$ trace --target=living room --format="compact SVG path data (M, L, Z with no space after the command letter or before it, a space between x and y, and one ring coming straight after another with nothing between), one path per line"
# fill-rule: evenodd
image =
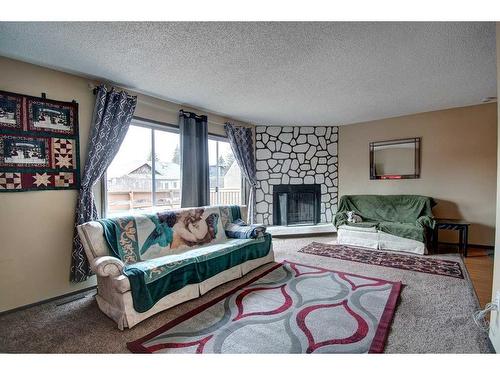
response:
M498 214L498 120L497 77L500 46L498 22L485 22L179 22L0 22L0 239L0 353L127 353L187 354L202 353L261 354L350 353L442 354L498 352L500 328L497 312L500 307L496 225Z

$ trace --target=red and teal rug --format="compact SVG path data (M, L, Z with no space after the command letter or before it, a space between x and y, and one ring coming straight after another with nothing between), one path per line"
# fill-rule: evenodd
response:
M388 252L349 246L314 242L299 250L299 252L316 255L362 263L379 266L388 267L424 273L457 278L464 279L462 268L458 262L436 258L429 256L406 255L392 252Z
M212 301L193 310L140 339L126 344L133 353L378 353L383 352L401 288L401 283L309 266L285 261L274 266L248 282Z

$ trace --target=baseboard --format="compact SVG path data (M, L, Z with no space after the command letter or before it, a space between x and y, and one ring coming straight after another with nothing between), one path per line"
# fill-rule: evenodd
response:
M47 299L30 304L17 307L16 308L7 310L0 312L0 316L1 316L19 311L20 311L33 307L51 302L65 298L73 296L90 291L91 290L97 290L97 286L93 286L82 289L58 296Z
M336 228L330 223L321 223L314 225L304 225L282 226L267 226L267 233L269 233L274 237L279 237L300 236L304 237L311 236L315 236L321 234L326 234L330 235L336 233Z
M337 233L333 232L331 233L319 233L299 234L273 234L273 238L282 238L280 239L286 238L290 239L291 238L295 238L314 237L329 237Z
M487 245L475 244L469 243L468 245L469 249L470 247L484 249L489 250L493 250L494 248L495 247L491 245ZM443 242L439 241L438 244L453 246L458 246L458 244L453 242Z

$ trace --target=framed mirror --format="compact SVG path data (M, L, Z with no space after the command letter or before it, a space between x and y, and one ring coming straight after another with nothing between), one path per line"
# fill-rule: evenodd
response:
M411 138L385 141L373 142L370 143L370 180L385 179L413 179L420 178L420 153L421 137L416 138Z

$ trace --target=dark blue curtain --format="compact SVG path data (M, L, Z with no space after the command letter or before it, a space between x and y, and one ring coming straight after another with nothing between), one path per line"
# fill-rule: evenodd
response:
M252 224L254 220L255 202L256 174L255 160L254 156L253 145L252 129L245 127L238 127L226 122L224 128L226 133L234 155L237 162L250 188L248 203L248 219Z
M181 207L195 207L206 206L210 205L209 184L208 138L208 122L206 116L199 116L190 112L186 112L181 110L179 114L179 121L181 152Z
M126 92L122 91L109 90L102 84L96 90L96 99L91 126L91 132L88 147L88 154L81 182L81 186L78 197L75 219L75 229L73 241L71 272L71 280L77 282L85 281L91 272L84 249L76 230L76 226L99 218L94 201L92 189L95 184L103 175L118 151L128 130L137 102L137 98L129 96Z

